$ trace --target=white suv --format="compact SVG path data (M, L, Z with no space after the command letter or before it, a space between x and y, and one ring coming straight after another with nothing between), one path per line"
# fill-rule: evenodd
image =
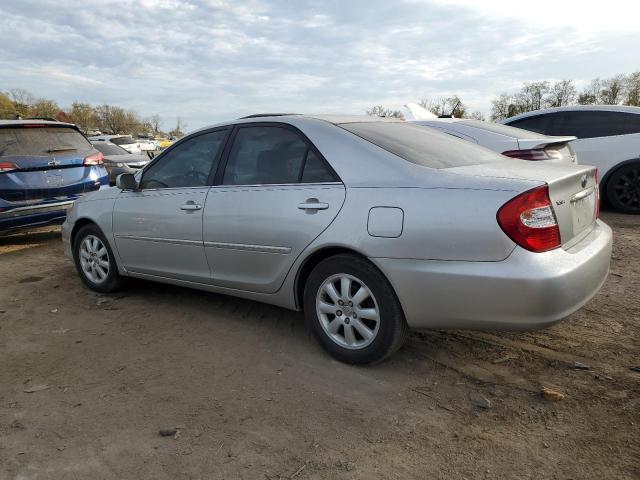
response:
M522 114L505 119L500 123L548 135L572 135L578 138L570 144L578 156L578 163L595 166L599 169L602 199L608 202L610 206L621 212L640 214L640 107L595 105L563 107L534 111Z

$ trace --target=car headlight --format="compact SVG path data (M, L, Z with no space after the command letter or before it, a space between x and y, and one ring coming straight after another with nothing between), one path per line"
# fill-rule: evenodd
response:
M116 166L121 168L125 166L125 164L123 163L117 163Z

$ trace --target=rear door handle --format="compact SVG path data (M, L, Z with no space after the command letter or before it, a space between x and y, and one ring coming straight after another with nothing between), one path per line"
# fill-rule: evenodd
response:
M298 209L305 210L324 210L330 208L328 203L319 202L317 199L313 198L312 199L308 199L303 203L298 204Z
M194 211L201 210L202 206L192 201L188 201L188 202L180 207L181 210L186 211Z

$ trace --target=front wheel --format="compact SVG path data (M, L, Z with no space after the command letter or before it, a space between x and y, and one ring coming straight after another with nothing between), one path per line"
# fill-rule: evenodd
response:
M342 254L324 260L314 268L307 281L304 294L304 306L305 316L314 335L323 347L338 360L352 364L363 364L383 360L402 346L409 332L400 304L390 284L377 268L364 259L354 255Z
M118 289L122 284L122 278L118 272L113 253L101 230L95 224L88 224L81 228L74 239L73 248L73 254L77 270L84 283L91 289L103 293L109 293Z
M607 199L609 203L614 209L623 213L640 214L640 162L635 162L622 166L613 172L607 182L606 189Z

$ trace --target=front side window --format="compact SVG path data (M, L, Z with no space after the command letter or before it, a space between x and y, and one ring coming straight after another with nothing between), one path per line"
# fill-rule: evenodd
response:
M301 174L308 151L308 147L305 141L295 132L286 128L271 126L255 126L253 127L241 127L237 133L226 166L222 184L229 185L286 184L299 182Z
M140 188L174 188L207 186L211 172L216 168L227 134L228 130L220 130L192 137L170 149L148 168L143 172Z

